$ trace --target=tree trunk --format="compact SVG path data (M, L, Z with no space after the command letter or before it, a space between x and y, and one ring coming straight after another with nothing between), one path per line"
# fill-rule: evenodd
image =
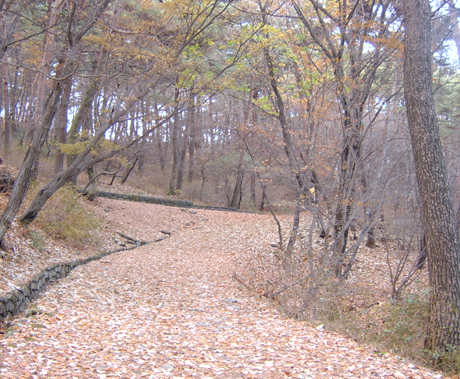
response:
M112 178L109 184L109 186L112 186L115 181L115 180L117 177L118 171L119 173L122 169L122 164L120 163L117 170L113 173Z
M425 231L430 287L430 316L428 328L429 338L424 342L427 349L445 349L449 346L460 346L460 248L452 197L450 191L432 93L430 4L428 0L404 0L405 20L405 36L404 85L408 119L420 196L423 223Z
M261 201L259 209L261 212L265 210L265 201L267 196L266 193L266 184L262 184L262 190Z
M298 230L300 223L300 213L301 201L302 200L298 199L294 213L293 225L291 230L291 234L286 248L283 263L285 270L289 274L292 267L292 258L294 251L296 242L298 235Z
M177 171L179 160L179 152L177 144L178 131L179 127L179 95L180 97L179 89L176 88L175 92L174 111L174 115L172 125L173 129L171 139L171 146L173 158L171 170L171 173L169 185L169 190L168 195L175 195L177 187L176 188L177 180Z
M61 100L57 114L57 118L55 123L56 135L56 140L58 144L65 144L67 139L67 130L68 116L67 116L72 85L72 78L67 78L63 84L63 91ZM56 153L54 169L54 174L56 174L63 171L64 169L65 154L58 148Z
M60 9L65 1L63 0L56 0L54 3L53 8L49 10L49 23L48 21L49 30L45 31L43 47L43 53L40 68L37 74L36 81L37 88L33 119L34 120L28 132L29 138L32 138L33 134L40 128L45 110L44 111L44 106L46 95L47 76L49 75L50 69L49 65L52 57L52 47L54 43L55 35L55 25L56 25ZM52 5L52 1L48 1L50 9Z
M97 180L93 180L96 176L97 175L96 171L95 166L90 166L87 170L88 179L90 183L86 194L86 198L90 201L93 201L96 195L97 187Z
M188 127L184 132L182 143L182 147L179 156L179 162L178 166L177 177L176 190L178 191L182 190L184 175L185 163L187 152L188 130L187 131Z
M242 186L244 174L244 162L245 150L243 146L240 149L240 153L238 165L237 170L236 181L232 197L228 207L230 207L239 209L240 203L241 203L242 193Z
M155 136L157 139L157 145L159 158L160 166L160 170L163 171L165 170L166 166L166 162L164 149L163 147L162 136L159 130L158 129L155 135Z
M361 147L363 140L361 133L363 129L362 117L363 118L361 105L350 99L345 93L345 89L342 87L343 95L338 97L342 106L343 120L343 145L340 162L338 192L337 196L338 200L335 216L334 225L334 231L337 244L334 253L335 275L339 278L343 277L342 273L345 266L345 255L348 239L349 229L351 222L350 217L352 209L355 190L355 175L357 160L359 159Z
M194 113L195 111L192 105L193 101L193 88L192 90L191 97L188 111L188 115L186 124L185 129L183 133L182 147L181 147L177 178L177 187L176 185L177 190L182 190L183 181L184 177L185 169L185 162L187 154L187 148L189 144L189 140L190 130L192 128L192 124L194 124L195 117Z
M294 142L291 129L288 123L283 97L278 87L278 83L275 73L275 68L268 49L265 49L264 52L269 74L271 88L275 97L275 101L278 112L278 120L280 124L282 132L285 152L288 159L290 171L296 182L296 192L297 202L294 214L294 219L290 238L286 250L286 255L284 261L285 269L288 270L289 268L297 237L300 220L300 207L301 197L305 190L305 179L301 173L295 152L294 146ZM265 187L263 187L263 191L261 209L262 210L264 201L265 191Z
M79 135L82 129L84 130L89 128L88 123L90 119L92 111L92 106L94 98L98 92L99 88L100 78L96 77L87 87L78 110L73 119L69 129L67 139L68 139L68 143L73 144L78 142ZM78 154L68 154L67 157L67 165L70 166L76 158Z
M159 129L157 127L153 136L153 143L156 139L156 141L158 152L158 157L160 165L160 171L164 171L166 167L166 159L165 155L167 154L167 148L164 147L165 143L163 142L163 138L162 134ZM160 117L158 108L158 104L155 103L153 108L155 113L156 119L159 119Z
M124 177L122 179L120 183L120 184L124 184L128 180L129 176L132 172L135 166L139 159L139 157L136 157L133 163L130 164L129 168L126 173Z
M209 139L209 143L211 150L211 155L215 156L215 152L216 146L215 148L214 133L215 126L214 115L214 102L212 97L209 97L208 102L209 106L208 107L209 130L209 137L206 138Z
M11 117L9 95L9 86L7 80L7 68L6 64L2 64L3 73L3 78L1 82L2 88L1 87L2 92L4 115L3 123L4 129L4 139L3 144L4 152L7 153L10 147L11 127Z
M53 120L55 114L62 90L62 83L56 79L51 93L45 105L45 113L40 127L35 134L27 152L19 173L15 181L9 201L0 219L0 242L14 219L25 197L30 184L31 179L35 170L40 153ZM56 71L61 74L61 68ZM70 70L64 70L68 74Z
M244 128L250 128L251 116L251 112L252 90L250 90L248 99L245 103L244 107L244 113L243 128L237 127L236 132L240 139L240 154L237 169L236 181L231 201L229 203L229 207L231 207L239 209L242 197L242 187L244 175L244 159L246 150L246 146L245 140L249 133L244 132ZM236 125L240 124L237 120Z
M256 206L256 173L254 172L251 173L250 182L250 195L253 206Z
M190 111L191 115L189 129L189 155L188 178L188 182L190 183L193 181L194 173L195 156L196 148L196 143L197 145L196 138L197 129L196 116L197 108L195 104L195 97L194 93L191 97L191 102L190 106L192 107Z
M146 154L145 153L145 143L143 143L139 155L138 172L142 174L144 173L145 163Z
M203 193L206 181L205 170L206 170L205 166L202 166L200 171L201 173L201 184L200 193L199 197L200 201L203 201Z

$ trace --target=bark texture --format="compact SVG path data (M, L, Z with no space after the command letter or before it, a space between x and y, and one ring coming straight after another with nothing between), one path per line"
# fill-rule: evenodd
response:
M430 303L429 337L425 343L427 349L445 349L448 345L460 346L460 249L452 198L450 191L432 93L431 52L431 32L429 0L404 0L406 38L405 40L404 82L407 112L420 194L423 220L425 231L431 292Z

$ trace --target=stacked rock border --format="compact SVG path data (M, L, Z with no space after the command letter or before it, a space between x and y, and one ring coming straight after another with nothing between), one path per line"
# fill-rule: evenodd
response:
M239 210L237 208L200 205L195 204L191 201L169 198L163 198L140 195L125 194L108 192L104 191L96 191L96 197L102 197L115 200L121 200L130 201L153 204L186 208L190 208L210 210L230 211L235 212Z
M5 297L0 297L0 320L10 315L13 316L25 310L27 306L32 300L38 296L41 291L50 283L67 276L72 270L81 265L104 258L109 255L119 252L132 250L141 245L139 243L135 246L118 249L113 251L103 252L96 254L85 259L78 259L73 261L53 265L44 269L34 276L27 284L20 288L15 289L14 291Z

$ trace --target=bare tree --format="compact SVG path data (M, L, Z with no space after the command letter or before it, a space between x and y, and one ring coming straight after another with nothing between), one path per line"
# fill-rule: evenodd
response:
M334 251L336 277L345 277L344 272L349 271L349 264L353 260L347 260L346 250L350 225L352 224L356 198L358 169L366 134L376 117L370 117L370 122L366 120L365 106L371 97L371 92L379 67L392 55L394 48L385 47L384 39L390 36L390 26L395 20L396 16L386 10L390 7L390 1L386 0L378 6L376 1L337 1L336 11L331 11L315 0L309 0L304 9L298 1L292 0L292 4L302 23L315 43L331 64L336 85L336 94L341 113L342 144L340 155L338 192L334 220L334 232L336 240ZM369 51L363 41L370 35L378 35L380 39Z

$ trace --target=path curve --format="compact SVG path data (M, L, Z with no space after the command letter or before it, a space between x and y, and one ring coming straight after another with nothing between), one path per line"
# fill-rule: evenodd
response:
M240 290L231 277L243 254L255 254L273 238L261 232L273 221L266 216L198 210L194 211L151 205L101 200L99 205L113 221L113 228L124 228L124 232L142 240L153 240L165 229L172 233L168 239L127 252L118 253L77 268L66 278L52 285L31 306L41 312L31 317L19 316L14 319L15 334L0 341L0 378L265 378L439 378L443 377L391 356L381 357L370 354L361 346L336 334L317 330L304 323L288 319L274 309L270 303Z

